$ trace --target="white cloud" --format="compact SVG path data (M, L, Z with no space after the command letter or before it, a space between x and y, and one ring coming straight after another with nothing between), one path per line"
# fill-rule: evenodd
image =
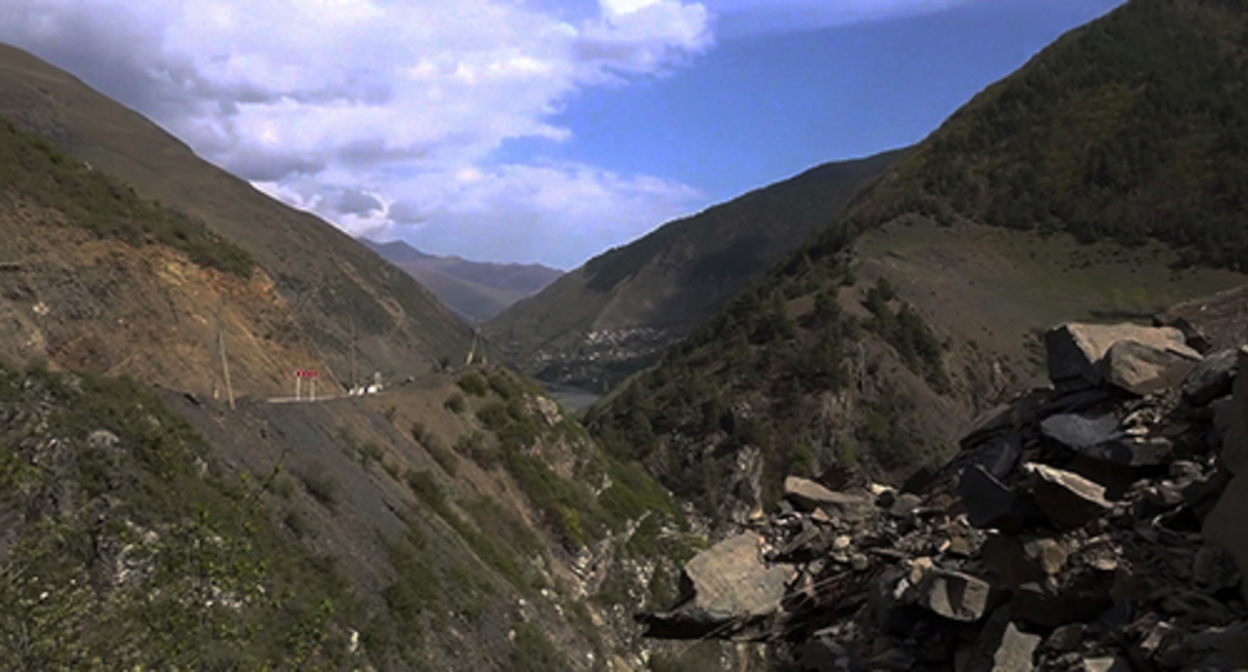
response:
M6 0L0 8L0 39L34 51L153 118L207 157L295 205L312 209L350 230L402 232L414 242L472 257L474 248L493 258L507 258L506 237L521 241L510 248L546 262L568 266L701 203L697 191L644 176L622 176L576 164L494 166L491 155L503 141L530 137L569 142L571 133L553 120L572 95L584 87L622 84L632 77L661 74L708 50L713 44L710 13L693 0L600 0L598 7L565 12L513 0L201 0L125 2L118 0ZM537 238L549 234L561 243L543 246ZM387 203L402 225L386 220Z
M705 5L719 20L717 27L720 33L727 37L764 33L816 30L836 26L939 12L961 5L986 0L705 0Z

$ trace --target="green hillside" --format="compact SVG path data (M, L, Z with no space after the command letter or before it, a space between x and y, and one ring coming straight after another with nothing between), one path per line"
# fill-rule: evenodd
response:
M664 348L733 297L750 278L762 273L801 241L835 217L860 189L905 153L899 150L863 159L822 165L789 179L752 192L688 218L670 222L630 244L607 251L553 283L536 296L518 303L487 324L484 331L517 362L542 378L604 392L635 371L656 361Z
M997 404L1039 369L1037 330L1062 320L1141 319L1170 302L1242 283L1245 225L1240 195L1248 182L1235 140L1248 130L1244 34L1248 6L1219 1L1134 0L1104 18L1065 36L1013 75L980 94L855 200L840 218L669 351L661 364L589 414L590 425L612 449L641 460L670 487L721 512L732 502L746 508L771 500L787 472L898 480L953 448L953 440L979 412Z
M1087 242L1107 237L1133 246L1153 237L1183 249L1185 262L1243 268L1248 259L1248 102L1248 51L1244 43L1248 22L1242 3L1222 1L1135 0L1105 18L1065 36L1015 74L981 94L951 118L891 174L889 180L856 207L851 221L859 228L879 224L905 212L919 212L946 222L967 218L992 225L1042 232L1066 231Z

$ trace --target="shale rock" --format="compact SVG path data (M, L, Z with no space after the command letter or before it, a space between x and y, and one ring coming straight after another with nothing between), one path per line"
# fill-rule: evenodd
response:
M1106 353L1103 362L1103 370L1106 380L1114 386L1137 395L1147 395L1175 385L1182 381L1201 360L1199 353L1182 343L1146 343L1133 340L1115 342Z
M1124 343L1136 344L1120 353L1113 377L1119 381L1133 386L1146 385L1155 377L1165 377L1169 370L1168 366L1153 362L1153 357L1143 353L1169 353L1181 359L1190 358L1193 366L1200 359L1199 354L1187 346L1182 331L1171 327L1145 327L1131 324L1103 325L1068 323L1046 332L1045 341L1050 377L1056 385L1067 387L1098 386L1106 380L1104 360L1108 352L1116 345Z
M1238 367L1238 355L1235 349L1227 349L1206 356L1189 374L1183 383L1182 392L1185 399L1195 406L1204 406L1217 398L1231 393L1233 384Z
M1063 527L1081 527L1112 508L1104 496L1106 488L1076 474L1043 464L1031 463L1024 466L1024 471L1036 478L1031 492L1038 506L1054 524Z
M866 497L833 491L813 481L795 476L791 476L785 479L784 486L785 498L798 510L808 512L820 508L831 515L846 517L858 517L871 508L871 503Z

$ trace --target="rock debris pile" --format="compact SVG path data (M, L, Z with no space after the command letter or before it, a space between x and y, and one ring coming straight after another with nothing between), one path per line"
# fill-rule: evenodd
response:
M1248 348L1212 349L1212 340L1184 321L1183 327L1068 324L1050 331L1045 339L1052 386L1032 391L982 418L962 441L959 455L920 486L901 491L877 485L837 492L811 480L789 477L780 512L703 552L688 564L683 583L685 597L674 609L637 616L652 637L715 638L772 642L777 656L791 670L955 670L965 672L1029 670L1114 671L1227 670L1248 668L1248 616L1242 572L1248 565L1248 376L1236 378L1237 369L1248 366Z

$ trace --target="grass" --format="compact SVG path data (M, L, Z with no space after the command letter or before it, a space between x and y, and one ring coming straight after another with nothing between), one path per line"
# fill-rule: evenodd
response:
M19 130L12 122L0 118L0 193L7 191L31 198L42 205L63 212L71 222L102 238L115 238L132 245L158 243L183 252L194 263L243 277L249 277L255 265L249 253L208 230L204 224L180 212L140 198L133 189L65 154L48 140Z

